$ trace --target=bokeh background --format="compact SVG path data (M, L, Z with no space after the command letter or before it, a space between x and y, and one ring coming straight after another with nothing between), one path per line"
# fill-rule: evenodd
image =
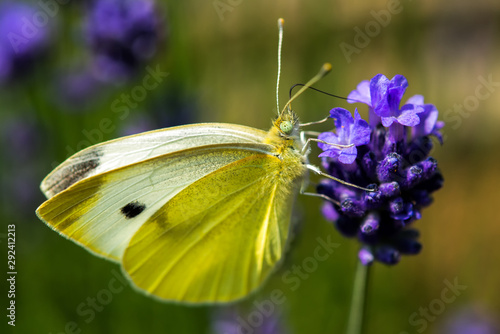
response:
M380 73L406 76L410 84L407 95L422 94L440 110L440 119L447 121L444 144L433 151L445 178L445 187L436 193L434 203L417 223L424 248L419 256L407 256L396 266L373 265L369 287L366 333L495 333L496 319L500 314L500 221L498 210L500 182L500 113L498 109L500 102L500 2L494 0L292 1L237 0L179 1L66 1L0 1L0 60L1 220L0 243L4 260L7 256L7 224L16 224L16 327L7 326L5 314L2 326L19 333L232 333L230 322L239 317L248 320L256 302L266 300L275 288L284 292L285 301L265 318L265 325L255 333L343 333L346 325L358 245L356 241L342 238L321 216L319 199L299 197L296 207L297 230L283 265L258 293L228 309L221 307L191 307L162 303L142 295L120 281L120 266L96 257L52 231L35 217L35 208L45 200L38 187L43 177L73 152L100 141L147 130L193 122L230 122L267 129L274 114L277 48L277 17L285 18L281 103L285 104L289 87L310 79L325 61L332 62L333 72L315 86L332 93L345 96L361 81ZM340 246L292 291L281 275L313 255L318 239L329 237ZM304 122L324 118L333 106L354 108L343 101L310 91L301 96L293 106ZM440 302L447 280L467 287L451 303ZM155 89L143 89L143 79L152 71L160 74ZM347 44L357 50L347 56L342 50ZM8 288L2 278L2 301ZM368 26L369 38L358 37ZM427 317L421 309L430 307ZM126 3L129 9L116 9Z

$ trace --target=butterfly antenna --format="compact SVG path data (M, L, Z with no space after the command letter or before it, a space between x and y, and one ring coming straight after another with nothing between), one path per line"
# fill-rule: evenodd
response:
M307 89L320 80L332 70L332 67L330 63L325 63L317 74L311 79L296 93L292 96L284 107L281 113L284 113L287 107L291 106L291 102L304 92Z
M349 99L346 97L341 96L326 92L322 90L312 87L307 87L310 89L317 92L333 97L345 100L357 102L362 102L360 101ZM292 96L293 90L296 88L294 87L302 86L306 86L303 84L299 83L294 85L290 88L289 94L289 98L293 97Z
M278 116L280 112L279 101L279 86L281 70L281 54L282 50L283 32L284 19L279 17L278 22L279 33L278 52L278 68L277 75L276 92L277 110Z

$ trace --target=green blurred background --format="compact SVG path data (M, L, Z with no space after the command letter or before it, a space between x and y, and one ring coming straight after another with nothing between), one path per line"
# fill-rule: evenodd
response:
M16 333L159 333L212 333L214 314L223 311L221 307L192 307L161 303L113 280L121 288L92 318L77 311L79 306L107 290L120 266L94 256L55 233L36 218L34 211L45 199L38 189L41 179L74 150L128 133L191 122L229 122L267 129L274 114L277 48L277 17L285 18L280 105L285 103L290 85L307 82L325 62L332 62L333 72L315 86L332 93L345 96L361 81L382 73L389 77L402 73L410 83L406 96L423 93L427 103L435 104L447 125L444 129L445 144L433 150L445 179L445 187L436 193L434 203L417 223L424 249L418 256L406 256L393 268L376 263L372 268L366 322L367 333L443 333L448 323L469 317L487 322L500 315L500 217L496 206L500 197L500 130L500 84L481 89L481 78L500 83L500 2L492 0L400 1L401 11L390 16L390 22L347 59L340 46L342 42L355 46L356 29L362 30L395 1L266 1L260 0L156 1L157 14L161 19L156 49L131 75L115 80L98 80L79 91L66 94L68 74L89 75L93 55L83 29L89 2L75 0L60 5L57 14L50 18L51 43L25 75L2 84L0 94L2 157L1 249L5 260L7 224L16 224ZM234 307L249 310L254 302L267 299L271 290L281 289L287 299L280 307L280 319L286 333L343 333L346 325L358 243L341 237L321 216L319 199L300 197L296 206L297 231L282 266L260 291ZM293 291L282 279L283 273L313 255L319 237L330 237L341 246ZM323 118L335 105L355 109L343 101L308 91L294 103L294 109L305 123ZM112 103L141 84L149 66L170 74L125 114L116 112ZM444 287L455 280L467 287L452 303L439 303ZM409 318L431 305L436 315L417 325ZM95 131L105 117L112 121L112 131ZM465 103L468 109L461 115L455 107ZM420 315L412 319L426 319Z

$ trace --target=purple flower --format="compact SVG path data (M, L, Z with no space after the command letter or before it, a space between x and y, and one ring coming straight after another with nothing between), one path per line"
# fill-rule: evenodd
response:
M125 79L135 72L141 64L148 60L155 54L160 37L160 27L161 23L153 0L96 0L92 6L87 22L87 32L89 41L94 52L94 64L96 77L104 81L110 81L118 79Z
M2 167L2 172L4 177L0 178L0 186L6 195L2 198L5 203L4 207L8 213L18 216L26 215L30 214L31 208L35 209L39 200L38 193L33 185L36 184L41 176L38 166L40 162L39 160L44 151L44 138L40 133L40 129L34 118L24 115L24 117L9 118L3 119L0 123L0 145L5 148L1 152L1 159L6 162Z
M374 256L373 255L368 249L363 248L359 251L358 256L358 257L363 265L368 265L372 264L374 260Z
M405 126L414 126L420 123L417 114L423 111L421 107L410 104L403 105L400 109L399 107L401 100L408 86L408 83L405 77L401 75L395 75L389 82L388 78L381 74L379 74L370 81L370 92L372 99L373 110L377 115L381 117L382 124L386 127L390 126L395 122Z
M64 109L70 112L77 112L90 109L89 108L99 95L102 92L103 84L99 81L87 71L81 70L69 70L62 74L55 86L56 88Z
M277 317L275 313L268 315L262 313L259 309L254 309L249 312L238 312L233 308L229 309L225 309L220 311L215 315L213 323L213 332L216 334L239 334L243 333L266 334L283 334L287 333L280 321L279 317ZM254 313L258 314L262 320L257 322L256 323Z
M438 331L439 333L450 334L496 334L500 332L500 325L497 319L490 314L488 314L481 306L473 305L458 310L453 313L439 326Z
M401 100L408 86L408 81L403 75L396 75L390 80L382 74L379 74L370 80L369 87L366 81L361 82L356 89L349 94L348 99L349 103L360 102L364 103L369 106L370 120L370 125L374 126L381 121L384 127L389 127L390 131L389 139L393 142L401 141L404 136L403 126L412 127L420 123L420 119L417 115L425 110L422 106L408 103L400 107Z
M28 70L31 66L40 56L45 51L49 41L49 25L38 26L33 22L35 10L28 5L17 2L7 2L0 5L0 83L5 82Z
M355 144L347 149L325 144L317 144L324 151L320 155L323 159L323 166L331 176L370 190L363 190L345 185L331 179L323 179L317 187L317 192L332 199L323 204L322 212L326 219L332 221L340 233L347 237L355 237L363 244L358 256L363 264L368 265L375 261L391 265L400 261L402 255L418 254L423 246L417 241L419 234L412 226L421 218L421 210L432 203L432 193L442 187L443 179L437 167L437 161L429 156L433 143L427 137L432 134L438 136L443 123L437 121L438 111L432 104L423 104L423 98L418 95L409 99L407 104L399 109L400 102L408 84L404 76L398 75L389 81L384 75L378 75L369 82L364 80L348 97L349 102L363 102L369 106L370 125L361 119L356 110L354 120L348 111L338 107L331 111L331 117L335 118L336 133L323 133L317 138L333 144ZM406 133L411 131L411 136L407 138Z
M148 115L142 114L134 115L123 124L119 131L120 136L127 136L137 134L143 132L150 131L158 128L155 123L153 119Z
M412 138L422 137L430 135L436 136L442 144L442 137L439 130L444 127L444 122L438 120L438 111L436 107L432 104L424 104L424 97L421 95L414 95L408 99L407 104L411 104L423 107L424 111L418 114L420 121L418 125L412 128Z
M318 143L318 145L324 152L320 154L320 157L326 157L337 158L340 163L345 164L352 164L356 158L357 154L356 146L366 145L370 140L371 129L367 122L363 120L356 109L354 120L350 113L350 112L342 108L335 108L330 111L330 117L335 119L336 133L329 132L325 132L319 135L317 139L333 144L347 145L352 144L354 145L346 148L342 148L335 146L322 143Z

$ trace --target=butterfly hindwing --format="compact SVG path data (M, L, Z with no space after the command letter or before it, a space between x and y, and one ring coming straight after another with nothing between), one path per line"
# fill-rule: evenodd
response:
M266 279L282 256L289 231L292 204L297 191L296 184L290 186L280 173L282 161L277 157L260 153L234 162L200 179L178 193L142 225L131 240L123 256L123 268L137 286L148 293L164 299L195 303L226 302L241 298L256 288Z

